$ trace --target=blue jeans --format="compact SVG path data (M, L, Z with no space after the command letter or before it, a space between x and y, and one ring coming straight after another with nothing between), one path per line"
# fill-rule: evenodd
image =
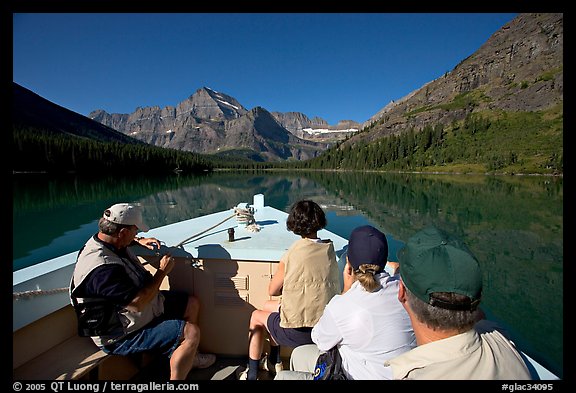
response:
M183 318L188 299L188 295L180 292L166 291L162 291L165 297L164 305L165 309L164 313L150 322L150 323L141 329L112 344L102 348L105 353L117 355L126 355L149 351L153 351L161 353L170 357L174 351L181 343L185 322Z

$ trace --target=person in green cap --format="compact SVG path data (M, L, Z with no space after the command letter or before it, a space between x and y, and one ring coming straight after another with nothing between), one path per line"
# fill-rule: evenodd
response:
M394 379L447 379L474 380L487 379L494 380L511 379L526 380L531 379L531 375L514 343L504 336L495 324L484 319L484 314L479 307L482 293L482 275L477 259L461 240L435 227L428 227L413 235L398 253L401 280L397 297L408 313L416 336L417 347L385 362L385 366L390 367Z

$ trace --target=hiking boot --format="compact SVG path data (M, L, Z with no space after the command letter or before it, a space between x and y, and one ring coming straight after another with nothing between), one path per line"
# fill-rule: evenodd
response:
M281 371L283 370L283 363L281 362L274 364L272 362L268 357L269 356L265 355L260 359L259 367L262 371L263 370L267 371L272 374L276 374Z
M213 354L205 354L198 352L197 352L196 356L193 362L193 369L203 369L207 368L211 366L215 363L217 357Z

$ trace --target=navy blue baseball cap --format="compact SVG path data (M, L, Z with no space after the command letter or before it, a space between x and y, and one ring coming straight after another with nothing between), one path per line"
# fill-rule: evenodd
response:
M347 252L348 261L356 271L361 264L371 264L380 266L382 271L387 263L388 253L388 243L385 234L372 226L366 225L354 229L351 234L349 240Z

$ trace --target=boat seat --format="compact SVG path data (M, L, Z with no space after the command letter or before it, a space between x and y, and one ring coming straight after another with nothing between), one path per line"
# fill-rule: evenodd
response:
M61 380L82 379L89 376L88 374L99 366L109 355L104 352L95 345L90 338L73 336L56 346L34 358L17 368L13 370L13 376L15 380L26 380L30 379L45 380Z
M89 337L81 337L77 335L75 314L70 304L61 309L30 324L14 332L13 339L13 380L69 380L73 379L92 380L126 380L135 376L141 369L154 360L155 355L151 353L145 353L127 356L109 355L99 349Z

